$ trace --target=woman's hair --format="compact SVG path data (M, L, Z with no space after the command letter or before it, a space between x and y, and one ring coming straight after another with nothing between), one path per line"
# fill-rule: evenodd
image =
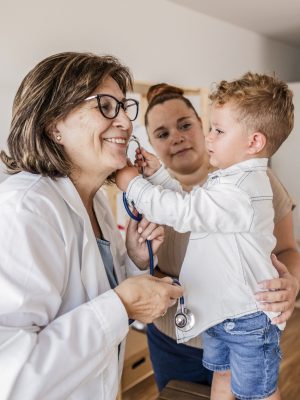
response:
M147 94L148 106L145 115L145 126L148 126L148 115L151 109L156 105L161 104L169 100L177 99L182 101L186 104L188 108L192 109L197 117L199 117L195 109L189 99L184 96L184 91L177 87L169 85L165 83L162 83L151 86L148 90Z
M246 129L263 133L267 140L266 149L269 157L275 152L289 135L293 127L294 121L294 115L293 94L286 83L273 76L248 72L239 79L231 81L221 81L211 93L209 97L213 104L221 106L229 102L236 108L238 121L244 124Z
M71 168L71 164L64 150L63 146L56 142L49 132L57 120L63 118L86 98L109 76L115 80L124 94L132 88L132 77L129 69L112 56L99 56L89 53L65 52L48 57L36 65L27 75L22 82L16 94L13 105L10 131L7 143L8 145L9 155L1 150L0 157L6 166L7 172L11 174L26 171L36 174L40 174L53 178L69 175Z

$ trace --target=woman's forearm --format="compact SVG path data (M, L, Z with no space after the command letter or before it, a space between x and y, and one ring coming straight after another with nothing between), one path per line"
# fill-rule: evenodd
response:
M275 253L279 261L281 261L287 268L292 275L297 279L299 287L300 289L300 254L296 249L290 248L292 249L286 249L276 254L277 253Z

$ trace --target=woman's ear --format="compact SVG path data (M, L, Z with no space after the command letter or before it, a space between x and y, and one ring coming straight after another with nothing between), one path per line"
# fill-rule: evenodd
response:
M266 137L263 133L259 132L254 132L249 136L248 149L248 154L254 155L260 153L265 149L267 141Z
M63 144L61 143L62 139L62 135L61 134L57 123L53 123L48 129L48 134L52 139L52 140L58 144Z

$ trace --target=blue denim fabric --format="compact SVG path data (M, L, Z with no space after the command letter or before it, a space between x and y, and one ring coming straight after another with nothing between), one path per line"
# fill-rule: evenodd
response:
M177 344L176 341L160 332L152 323L147 326L147 333L150 356L152 363L156 382L160 391L165 387L170 380L182 380L211 385L212 379L212 372L206 369L202 364L203 350L182 344Z
M263 399L269 396L276 391L279 371L279 367L281 356L279 345L280 335L280 331L276 325L272 325L269 318L262 312L255 313L234 319L228 319L217 325L209 329L202 335L204 343L204 348L203 365L207 368L214 371L231 370L231 385L232 391L237 398L242 400Z

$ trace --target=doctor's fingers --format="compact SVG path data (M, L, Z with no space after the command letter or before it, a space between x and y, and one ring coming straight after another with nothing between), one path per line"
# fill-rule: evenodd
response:
M164 230L163 226L152 222L149 222L144 216L143 219L139 222L138 227L138 232L140 235L141 241L150 240L152 240L161 236L164 237Z
M156 254L158 249L163 242L164 240L165 235L164 234L164 229L162 226L158 226L147 236L147 240L149 240L152 242L151 243L153 254ZM142 237L140 237L139 240L140 243L142 243L146 240Z
M176 300L183 295L183 289L181 286L174 284L174 282L172 278L170 277L166 277L162 278L157 278L162 284L166 285L166 287L168 291L168 295L170 302L171 305L173 305Z
M172 280L167 277L168 281L147 275L142 275L129 278L124 281L114 289L125 307L127 311L129 318L137 319L145 323L149 323L163 314L174 301L175 298L181 297L182 289L171 284Z
M176 302L178 297L182 296L182 289L179 287L175 287L165 282L161 282L160 285L153 290L150 301L152 310L152 318L156 319L157 318L165 315L169 307L173 306ZM159 291L156 290L160 287Z

